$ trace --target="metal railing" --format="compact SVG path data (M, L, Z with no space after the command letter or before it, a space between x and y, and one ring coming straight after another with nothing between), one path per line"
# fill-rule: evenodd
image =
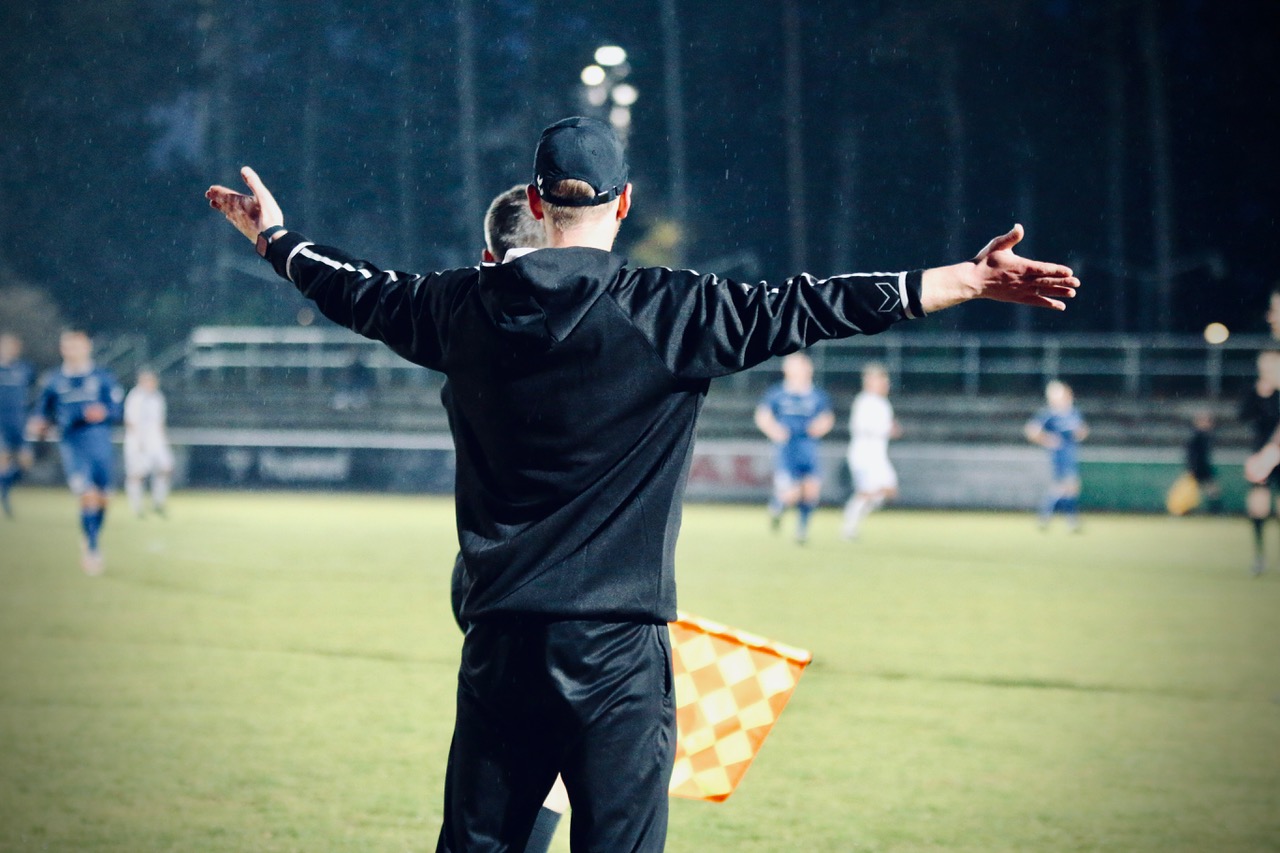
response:
M1180 393L1214 398L1235 393L1255 379L1257 351L1277 345L1268 336L1235 336L1223 344L1211 345L1199 336L1090 334L1037 335L1002 333L934 333L890 334L825 342L810 349L818 376L829 382L858 373L868 361L881 361L890 372L898 391L941 391L971 395L994 392L1037 390L1053 378L1091 386L1091 390L1131 396ZM776 374L776 365L763 365L754 370L768 369Z
M1183 394L1213 398L1236 394L1254 380L1256 352L1276 344L1263 335L1236 335L1223 344L1211 345L1198 336L1149 336L1108 334L894 333L825 342L810 349L820 384L853 387L864 364L875 360L887 366L898 392L963 394L998 393L1037 393L1047 380L1057 378L1088 386L1090 391L1129 396ZM381 345L338 328L208 326L194 329L183 349L164 354L165 368L192 384L247 385L278 381L318 388L339 379L355 358L369 368L379 386L394 384L426 385L434 382L422 368L403 360ZM768 362L726 380L734 388L751 391L777 380L778 363Z
M371 371L379 386L402 380L414 384L425 384L427 371L397 356L381 344L339 328L208 326L195 328L188 339L184 357L178 365L188 383L195 385L209 383L220 385L239 383L252 387L264 382L283 381L318 389L340 378L357 360Z

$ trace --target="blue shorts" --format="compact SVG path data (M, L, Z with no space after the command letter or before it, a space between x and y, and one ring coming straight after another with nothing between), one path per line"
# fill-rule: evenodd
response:
M817 445L817 441L805 441L801 442L790 442L781 446L778 451L775 474L775 478L784 478L792 482L796 482L806 478L817 476L819 471Z
M16 453L26 446L24 419L20 418L5 418L0 421L0 448L11 453Z
M110 438L110 428L104 425L78 429L63 435L60 445L60 451L63 470L69 487L77 495L93 489L104 492L111 488L113 464L113 449Z
M1053 479L1056 482L1079 477L1079 467L1077 454L1073 451L1064 452L1056 451L1051 454L1051 460Z

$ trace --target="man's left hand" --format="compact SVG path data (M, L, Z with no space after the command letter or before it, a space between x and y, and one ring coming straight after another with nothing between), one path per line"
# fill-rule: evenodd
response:
M283 215L276 201L254 170L247 166L241 168L241 176L253 194L246 195L220 185L211 186L205 194L211 206L221 212L233 225L253 243L264 229L283 224Z

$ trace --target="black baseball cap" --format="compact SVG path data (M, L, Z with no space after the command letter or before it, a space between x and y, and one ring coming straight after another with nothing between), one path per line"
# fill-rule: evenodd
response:
M560 120L543 130L535 154L534 185L542 198L554 205L570 207L597 206L618 198L627 182L628 170L621 142L610 125L593 118L577 116ZM595 197L567 198L554 195L547 188L564 179L580 180L590 185L596 192Z

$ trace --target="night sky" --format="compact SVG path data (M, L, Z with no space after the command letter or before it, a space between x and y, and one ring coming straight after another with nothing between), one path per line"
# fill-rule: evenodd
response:
M1278 26L1260 3L981 0L909 3L800 1L801 100L787 99L782 2L679 1L687 158L686 262L699 269L752 279L793 273L786 164L788 115L799 115L804 166L805 270L821 275L853 269L899 269L959 261L1017 220L1029 227L1025 254L1078 265L1086 287L1066 315L1023 315L1003 306L972 306L948 318L946 328L1045 332L1158 330L1159 141L1167 146L1169 258L1175 271L1170 332L1197 332L1213 319L1240 331L1260 331L1266 292L1278 281L1275 53ZM660 2L605 3L498 0L472 3L480 199L467 200L460 166L457 4L449 2L283 0L273 3L53 1L6 5L0 16L4 144L0 148L0 284L24 283L46 290L66 317L100 332L140 331L161 342L183 338L193 325L223 322L292 323L299 299L286 288L213 263L218 256L256 262L247 244L203 204L202 192L211 182L233 183L239 163L253 164L277 194L291 227L387 266L416 269L473 263L481 246L480 225L462 216L503 188L529 179L533 146L542 125L585 109L578 74L599 44L618 43L630 54L628 81L639 90L628 143L637 203L619 246L633 258L663 258L653 239L672 214ZM1163 103L1165 123L1152 121L1156 103ZM1109 256L1120 247L1124 270Z

